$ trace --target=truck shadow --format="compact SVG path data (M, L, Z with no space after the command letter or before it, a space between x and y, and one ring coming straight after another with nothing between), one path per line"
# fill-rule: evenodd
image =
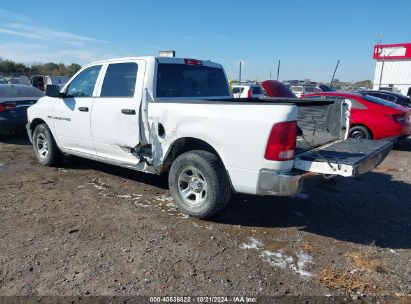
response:
M215 216L212 220L219 223L249 227L274 228L298 227L302 231L343 241L369 245L373 244L380 247L403 249L411 248L411 206L409 198L411 197L411 185L401 182L392 180L391 175L373 172L356 178L338 178L330 183L322 183L308 192L294 198L270 197L260 197L244 195L235 195L224 213Z
M391 175L377 172L373 172L354 178L338 177L334 180L306 187L308 191L294 198L269 196L263 197L248 195L234 195L227 208L215 216L207 220L226 225L240 225L244 227L258 227L264 229L298 227L302 231L343 241L396 249L401 249L411 248L411 205L409 201L411 194L411 184L393 180ZM94 170L163 189L168 189L167 175L160 176L144 173L71 156L61 166L69 169Z
M168 175L166 174L159 175L145 173L104 163L74 156L70 154L69 156L65 156L63 162L59 167L67 169L84 170L93 170L103 172L115 176L156 187L163 189L168 190Z

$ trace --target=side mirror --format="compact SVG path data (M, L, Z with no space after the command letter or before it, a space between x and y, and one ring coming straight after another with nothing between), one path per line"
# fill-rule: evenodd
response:
M60 87L57 85L48 85L46 86L45 95L47 96L57 98L65 97L65 95L64 93L60 93Z

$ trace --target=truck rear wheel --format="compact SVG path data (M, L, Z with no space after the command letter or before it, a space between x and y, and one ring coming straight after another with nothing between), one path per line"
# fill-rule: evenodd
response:
M207 218L224 208L229 201L231 196L231 187L227 173L219 158L214 154L206 151L198 150L188 152L184 153L177 157L172 164L169 174L169 185L171 194L181 211L190 216L202 219Z
M57 145L47 125L44 123L36 126L33 135L33 145L35 153L37 158L40 163L47 166L51 166L55 165L60 161L62 154Z

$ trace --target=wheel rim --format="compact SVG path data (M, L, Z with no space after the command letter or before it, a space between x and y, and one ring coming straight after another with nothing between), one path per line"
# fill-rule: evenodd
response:
M180 172L178 176L178 187L179 193L184 202L193 207L198 206L202 204L206 201L208 193L208 187L207 182L203 173L198 169L192 166L188 166L183 168Z
M45 134L41 133L39 134L38 135L36 141L36 145L38 153L41 159L46 159L49 153L49 146L47 138Z
M365 139L366 137L364 133L365 132L363 132L359 130L356 130L352 132L351 135L352 138L361 139Z

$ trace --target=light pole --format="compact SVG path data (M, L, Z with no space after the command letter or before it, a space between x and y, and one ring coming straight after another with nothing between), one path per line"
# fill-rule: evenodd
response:
M277 82L279 80L280 66L280 60L278 61L277 76Z
M240 59L239 66L239 84L241 84L241 74L242 70L241 72L242 66L241 60Z
M381 69L380 75L379 86L378 86L380 91L381 90L381 86L383 74L384 67L385 61L386 56L390 56L393 52L400 48L401 47L396 47L392 49L388 54L384 54L383 57ZM381 47L381 52L383 52L382 49Z
M381 87L383 72L385 60L385 56L384 54L381 68L379 83L379 87L378 85L379 90L381 90Z

